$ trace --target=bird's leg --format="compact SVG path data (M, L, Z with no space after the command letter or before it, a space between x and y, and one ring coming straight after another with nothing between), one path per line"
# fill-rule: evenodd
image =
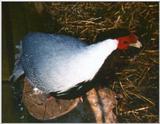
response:
M97 123L103 123L103 117L100 104L99 103L99 102L96 90L94 89L93 89L87 92L87 98L91 107L92 111L94 112L95 118Z

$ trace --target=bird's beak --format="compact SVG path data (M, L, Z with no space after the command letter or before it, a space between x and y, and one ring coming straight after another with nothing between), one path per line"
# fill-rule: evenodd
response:
M137 41L138 42L134 43L128 45L130 46L138 48L141 48L142 47L142 43L141 42L137 40Z

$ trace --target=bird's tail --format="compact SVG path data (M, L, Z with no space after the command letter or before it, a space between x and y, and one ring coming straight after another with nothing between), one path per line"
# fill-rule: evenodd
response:
M10 83L11 82L15 82L20 76L24 74L24 72L23 68L21 64L21 60L20 62L22 51L22 42L20 42L20 45L16 45L16 47L19 51L20 52L16 54L15 57L15 61L14 68L12 74L9 78Z

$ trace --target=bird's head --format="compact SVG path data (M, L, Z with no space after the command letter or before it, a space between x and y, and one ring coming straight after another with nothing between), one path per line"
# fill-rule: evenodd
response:
M112 29L108 31L104 31L99 33L96 38L96 41L102 41L108 39L114 39L118 40L119 44L118 42L118 49L122 50L127 49L128 49L129 45L130 46L138 48L142 47L142 45L138 40L138 36L136 36L133 32L127 31L129 30L124 28L120 28L118 29Z
M137 36L133 33L130 33L129 35L116 38L118 41L118 49L122 50L123 49L128 49L129 45L130 46L138 48L141 48L142 46L141 42L139 41Z

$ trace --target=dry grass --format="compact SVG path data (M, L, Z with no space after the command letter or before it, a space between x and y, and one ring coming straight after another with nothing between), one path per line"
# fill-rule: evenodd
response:
M159 111L159 82L158 69L159 65L158 54L159 54L158 47L158 12L158 3L129 2L123 3L124 2L118 3L104 3L106 2L100 3L89 2L83 3L84 2L70 3L60 3L43 3L46 11L52 16L53 22L57 22L58 32L80 37L83 40L90 42L95 42L95 39L101 31L106 31L110 29L122 28L126 28L137 33L140 39L144 46L142 50L133 58L125 58L127 65L121 72L117 72L118 80L114 82L111 82L111 87L114 91L118 91L122 96L116 109L116 113L119 120L119 122L158 122Z
M159 67L158 54L159 54L158 50L146 50L144 49L134 58L126 60L128 64L128 65L123 71L116 73L119 78L118 83L113 82L112 87L112 89L116 91L118 89L119 89L122 97L122 100L121 98L117 107L117 114L120 121L125 122L158 122L158 114L159 106L158 108L159 102L158 103L159 96L158 87L159 83L158 78L158 65Z
M79 2L81 3L76 2L78 3L50 3L46 4L45 2L45 7L49 13L52 17L52 19L57 21L59 25L59 29L58 32L62 33L69 33L75 36L77 36L85 40L93 42L95 38L99 32L111 29L122 28L127 28L131 31L135 31L140 35L143 37L148 36L152 37L152 41L159 37L158 36L158 3L144 3L140 2L136 3L135 2L125 3L91 3L87 3Z

